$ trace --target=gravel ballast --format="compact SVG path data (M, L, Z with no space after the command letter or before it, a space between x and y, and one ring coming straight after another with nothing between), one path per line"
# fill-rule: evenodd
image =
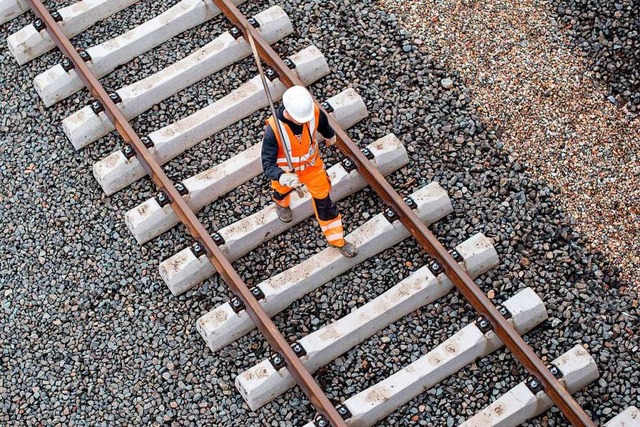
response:
M549 183L557 195L554 199L576 222L575 228L586 237L590 251L601 251L614 269L620 268L623 278L640 286L640 243L637 238L640 233L640 160L640 120L628 116L624 110L608 100L608 91L589 76L592 71L591 65L571 43L549 6L533 1L521 1L514 8L512 2L472 2L453 0L438 2L402 2L390 0L384 2L387 9L398 14L405 30L412 31L428 52L440 58L447 67L459 73L461 82L468 87L483 122L498 132L500 141L509 149L521 168L527 170L531 176ZM629 28L629 41L638 40Z
M81 152L75 152L60 127L61 120L91 100L86 90L49 109L44 109L31 83L34 76L62 58L54 51L21 68L4 49L1 54L0 226L4 229L0 262L0 425L213 425L218 426L301 425L314 415L305 395L297 387L258 411L250 411L232 384L235 376L270 354L265 342L256 331L213 355L195 330L196 318L228 299L227 287L217 276L184 296L173 298L156 271L159 262L191 242L182 225L140 247L125 227L123 213L156 193L148 178L108 198L102 194L90 171L93 163L122 145L113 133ZM612 270L603 256L594 253L570 216L556 204L560 194L524 167L527 160L490 129L490 123L475 108L485 104L463 84L460 68L441 62L424 37L404 28L387 4L368 1L292 1L280 3L293 21L295 34L275 46L282 57L314 43L326 54L333 73L311 87L315 95L325 99L351 85L366 101L371 117L348 132L361 147L393 131L406 145L412 162L388 180L404 195L434 180L449 192L455 212L430 228L448 249L481 231L495 240L501 265L476 281L500 303L528 285L544 298L550 319L526 338L539 355L551 360L578 343L584 344L598 363L601 379L576 396L599 425L630 405L639 405L640 377L638 292ZM447 297L390 326L323 369L315 378L336 403L375 383L419 357L476 317L457 291ZM298 302L274 319L290 342L369 301L427 262L425 254L409 239L358 266ZM402 407L379 425L454 425L469 417L526 376L519 364L504 349L478 362ZM205 106L257 73L249 58L168 99L132 122L142 136ZM267 243L233 264L247 284L256 284L320 250L325 245L312 219ZM164 168L178 182L231 156L261 139L266 113L264 109L197 146ZM222 17L183 33L101 80L109 91L155 72L203 45L228 27ZM197 214L212 232L271 203L266 178L258 177ZM102 42L160 13L177 1L142 1L74 39L79 48ZM339 203L348 230L353 230L382 209L382 204L369 189ZM33 18L28 13L0 27L0 42ZM566 425L562 415L554 409L526 425ZM265 9L272 2L258 1L239 7L247 16ZM328 165L340 158L334 149L324 150ZM554 31L550 23L539 31Z
M608 0L570 1L553 0L549 3L554 6L562 24L576 46L587 56L591 71L590 75L606 84L610 92L609 102L626 105L630 113L637 117L640 112L640 6L636 0L612 1Z

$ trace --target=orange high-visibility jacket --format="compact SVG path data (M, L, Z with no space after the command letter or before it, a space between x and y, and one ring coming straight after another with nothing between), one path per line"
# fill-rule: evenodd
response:
M296 136L288 125L284 122L280 121L284 141L280 140L276 126L276 118L272 116L267 120L267 124L272 128L278 142L277 166L286 172L291 172L285 153L286 146L290 154L293 167L296 171L303 171L308 167L322 164L319 154L318 144L315 137L320 119L320 111L318 107L314 105L314 117L310 122L303 125L303 131L300 136Z

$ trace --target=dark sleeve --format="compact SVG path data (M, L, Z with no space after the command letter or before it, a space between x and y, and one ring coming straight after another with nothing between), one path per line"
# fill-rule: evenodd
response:
M278 143L273 130L270 125L266 125L265 133L262 144L261 159L264 173L269 179L277 181L284 172L282 169L277 166Z
M318 132L319 132L327 139L331 138L336 135L334 131L329 124L327 116L321 110L320 114L320 118L318 128Z

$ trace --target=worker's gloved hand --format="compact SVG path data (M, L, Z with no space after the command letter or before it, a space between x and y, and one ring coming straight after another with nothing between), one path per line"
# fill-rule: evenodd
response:
M326 146L333 146L336 142L336 137L335 134L332 138L326 139L325 144L326 142Z
M297 188L301 186L302 185L298 177L295 173L284 173L280 176L279 181L279 183L284 186L292 188Z

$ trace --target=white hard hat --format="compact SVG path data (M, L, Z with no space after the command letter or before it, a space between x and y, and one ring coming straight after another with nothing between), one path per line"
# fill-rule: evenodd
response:
M314 116L313 100L310 94L306 88L302 86L294 86L288 89L287 89L282 98L285 109L294 120L299 123L306 123L311 121Z

